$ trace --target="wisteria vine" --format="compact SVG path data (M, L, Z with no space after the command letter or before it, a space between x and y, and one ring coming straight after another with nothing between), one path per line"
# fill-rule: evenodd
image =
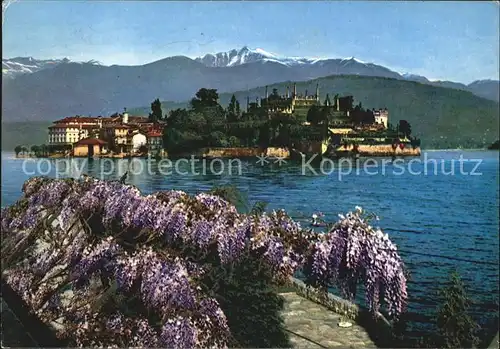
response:
M297 272L302 272L310 285L326 289L330 286L339 286L349 298L354 296L359 280L365 285L367 306L375 313L384 302L390 315L396 318L405 310L407 298L404 266L396 247L381 230L371 227L360 209L341 217L328 233L322 234L303 228L282 210L256 215L238 213L235 207L220 197L202 193L192 197L181 191L167 191L144 196L137 188L119 183L88 178L84 180L57 180L36 176L23 185L24 194L19 202L1 211L3 276L7 282L44 321L50 322L62 319L64 326L59 335L70 339L77 346L136 346L180 348L227 347L231 333L226 317L218 301L203 288L202 281L211 264L230 265L246 255L262 261L273 273L277 283L287 280Z

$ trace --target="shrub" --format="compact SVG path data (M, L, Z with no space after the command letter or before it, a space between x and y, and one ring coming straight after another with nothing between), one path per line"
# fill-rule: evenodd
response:
M434 344L438 347L443 348L469 348L477 346L479 342L477 335L479 328L477 324L467 313L468 309L472 302L466 293L465 286L458 273L455 271L450 274L450 279L447 286L440 290L439 294L442 298L442 303L438 309L436 318L437 332L438 335Z

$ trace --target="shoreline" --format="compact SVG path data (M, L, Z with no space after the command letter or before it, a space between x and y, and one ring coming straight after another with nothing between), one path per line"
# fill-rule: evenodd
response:
M194 151L194 154L183 154L168 156L162 156L161 159L169 159L174 160L194 156L197 158L210 160L213 159L236 158L248 158L248 156L229 156L235 154L219 154L215 156L207 154L200 154ZM13 160L36 159L88 159L88 157L68 156L15 156L13 151L6 150L2 150L2 154L13 154L10 156L2 158L5 160ZM453 149L448 148L444 149L421 149L421 153L428 152L498 152L498 149L479 148L463 149L457 148ZM120 159L141 158L146 159L149 157L141 155L143 156L98 156L91 158L95 160L102 159ZM359 157L363 158L368 157L376 157L378 158L391 157L393 154L386 154L382 155L374 154L368 154L365 152L359 154ZM420 157L421 155L410 155L399 153L394 154L398 157ZM156 160L157 156L152 156L149 158ZM287 156L283 159L289 160L291 156ZM268 157L272 158L276 156L269 155ZM241 148L245 150L249 148Z

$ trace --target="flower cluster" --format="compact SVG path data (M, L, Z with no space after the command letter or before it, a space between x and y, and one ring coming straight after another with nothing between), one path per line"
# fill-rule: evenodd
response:
M2 231L8 232L1 246L21 246L11 252L18 254L23 247L26 257L22 262L9 267L5 273L6 279L13 289L48 322L56 314L68 320L66 335L74 339L75 345L168 347L177 348L226 347L231 334L224 311L214 297L202 284L206 271L215 265L223 268L250 256L268 266L276 280L281 281L302 270L311 285L325 288L338 285L352 298L359 280L364 280L367 304L374 312L378 311L382 300L387 304L389 313L397 316L405 310L407 297L403 263L394 244L378 229L371 228L360 210L342 217L326 235L305 230L282 210L256 215L239 214L233 205L217 196L202 193L192 197L181 191L169 191L143 196L137 188L119 183L96 180L75 181L34 178L26 182L23 189L25 193L24 203L1 211ZM39 225L48 231L42 237L50 246L40 249L19 244L18 231L28 231L42 221L47 224ZM201 256L208 256L209 260L200 261ZM69 286L71 298L65 292ZM130 307L134 309L134 315L130 315Z
M325 235L323 239L315 244L313 252L310 256L307 267L309 279L318 286L339 285L349 298L354 298L358 279L362 278L366 287L366 301L369 308L375 312L379 311L380 305L380 296L384 297L390 315L398 316L405 310L407 298L406 283L403 264L396 247L383 232L370 226L363 216L361 208L356 208L355 212L340 216L341 220Z

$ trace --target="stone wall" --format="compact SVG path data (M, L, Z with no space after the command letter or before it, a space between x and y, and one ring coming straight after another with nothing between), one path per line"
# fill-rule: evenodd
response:
M203 154L203 156L211 158L219 158L236 157L234 158L243 157L251 157L260 156L266 153L266 150L261 148L250 148L237 147L233 148L210 148L206 150Z
M244 157L254 157L258 156L265 155L269 157L273 157L290 158L290 152L288 149L284 148L268 147L270 148L255 148L235 147L233 148L209 148L204 151L203 156L211 158L228 158L235 157L233 158Z
M266 156L271 157L287 158L287 160L290 156L290 152L289 149L285 148L282 148L270 147L266 149Z
M367 310L362 308L355 304L332 294L323 292L315 288L309 287L302 281L295 278L291 278L291 285L294 289L296 293L305 298L322 305L327 308L335 312L355 321L365 321L368 315ZM377 313L375 318L376 322L381 329L381 330L390 332L392 325L381 313Z
M378 145L366 145L362 144L358 146L358 151L360 155L365 156L387 156L389 157L394 155L397 156L421 156L421 151L420 147L413 148L407 145L402 150L399 146L395 149L392 148L392 145L388 144ZM336 151L341 152L353 152L353 145L348 145L347 147L341 146L336 149Z

